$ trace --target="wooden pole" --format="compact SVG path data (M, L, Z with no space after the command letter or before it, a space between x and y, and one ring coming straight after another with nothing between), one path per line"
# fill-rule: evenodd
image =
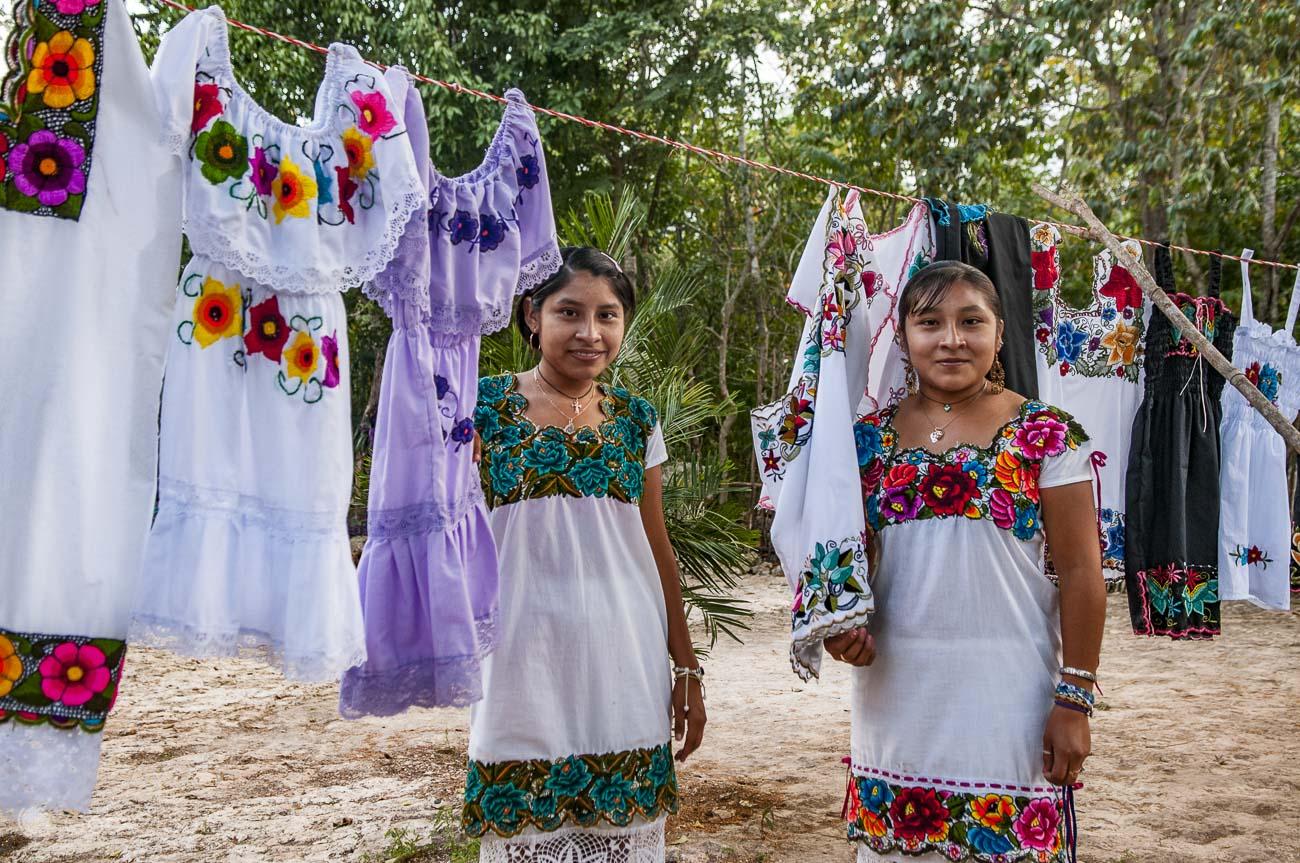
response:
M1103 244L1136 278L1144 293L1184 337L1193 344L1204 359L1222 376L1244 396L1254 409L1262 415L1282 437L1290 451L1300 454L1300 432L1245 376L1241 370L1232 365L1195 326L1156 283L1139 257L1134 257L1102 223L1083 199L1073 192L1062 194L1055 193L1038 184L1033 184L1034 191L1046 201L1083 219L1090 229L1085 235Z

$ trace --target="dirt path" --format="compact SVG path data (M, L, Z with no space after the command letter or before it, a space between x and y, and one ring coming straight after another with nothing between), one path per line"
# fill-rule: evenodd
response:
M418 845L434 833L452 836L446 820L460 793L468 724L467 711L425 711L386 720L342 721L335 715L336 687L290 685L250 660L199 662L136 649L128 666L129 679L108 730L93 812L87 816L55 815L22 826L0 825L0 860L28 863L127 861L150 863L239 863L384 860L404 843ZM1140 640L1128 635L1123 597L1112 597L1103 664L1106 708L1094 723L1094 752L1080 800L1081 860L1091 863L1275 863L1300 857L1300 615L1267 613L1235 603L1224 611L1225 638L1201 645ZM671 857L682 863L846 863L851 859L839 821L844 775L840 759L848 747L847 673L832 662L820 682L804 686L788 671L784 580L765 569L750 576L744 587L758 614L746 645L720 643L709 661L709 739L681 773L685 808L670 824ZM448 859L452 845L408 860Z

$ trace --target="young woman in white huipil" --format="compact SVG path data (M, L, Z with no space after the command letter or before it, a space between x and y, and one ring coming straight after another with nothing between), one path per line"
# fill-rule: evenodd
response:
M1004 390L995 357L1004 333L996 291L983 273L962 263L946 262L925 268L907 284L900 301L901 344L909 357L909 395L896 406L861 418L855 428L867 523L875 549L872 579L877 611L868 625L824 640L830 655L854 665L849 838L858 843L858 861L979 861L987 863L1070 860L1072 795L1090 746L1089 718L1106 604L1086 433L1061 409ZM1060 587L1045 574L1045 542L1049 543ZM815 576L835 580L834 560Z
M529 860L538 863L658 863L664 859L664 818L678 807L671 735L685 741L676 758L683 761L701 742L705 720L702 681L687 629L676 564L663 517L661 466L668 456L656 412L646 400L596 380L618 354L634 303L631 283L611 258L593 248L567 248L558 273L520 301L517 323L541 358L534 369L480 380L475 422L481 437L481 474L500 562L499 644L484 666L484 698L473 709L463 823L468 834L482 838L481 861Z

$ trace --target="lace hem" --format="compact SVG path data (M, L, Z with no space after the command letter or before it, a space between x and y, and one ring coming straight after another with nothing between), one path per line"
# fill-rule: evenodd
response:
M191 137L190 133L188 131L168 133L166 131L161 137L160 142L170 156L184 157L186 155Z
M334 267L310 266L313 256L306 256L301 264L275 263L264 253L234 246L229 235L228 220L203 213L189 215L185 220L183 230L195 254L204 257L272 290L303 294L325 294L349 290L374 280L394 258L412 213L426 205L422 190L411 190L401 195L390 204L383 238L362 255L358 262Z
M42 809L88 811L96 780L102 735L57 729L47 725L31 725L5 722L0 730L0 811L16 819L28 811Z
M467 493L459 499L449 503L430 501L399 508L368 511L367 528L367 543L446 532L455 526L477 506L484 503L485 499L481 485L475 482Z
M568 827L547 833L530 834L507 839L491 836L483 837L480 846L480 863L662 863L665 857L664 819L625 828L591 829Z
M430 302L430 274L427 266L428 256L428 209L423 205L411 213L397 246L392 262L362 287L363 292L378 304L396 325L408 328L417 326L427 319ZM423 262L412 267L402 263L411 260ZM399 307L398 300L402 301L403 307Z
M466 707L482 699L482 660L495 649L497 634L497 616L495 609L490 616L475 622L478 649L476 653L462 656L434 658L411 663L395 669L370 671L364 666L349 670L344 676L340 690L339 715L346 719L356 719L368 716L393 716L413 707L439 708L444 707Z
M337 681L343 672L364 662L367 656L363 643L312 652L289 652L281 641L271 634L248 628L222 632L205 630L187 623L151 615L136 613L130 624L128 641L138 645L158 648L180 655L200 659L249 653L249 657L280 670L286 679L302 682Z
M552 238L548 244L521 263L519 276L516 287L516 295L535 289L557 272L563 264L563 259L556 241Z
M253 526L268 534L290 540L307 541L346 536L346 509L331 511L302 511L267 504L258 497L225 490L209 488L161 476L159 480L159 500L158 521L170 518L219 518L241 526Z

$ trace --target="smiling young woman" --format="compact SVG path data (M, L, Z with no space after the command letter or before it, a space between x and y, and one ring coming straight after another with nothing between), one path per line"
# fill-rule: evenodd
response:
M825 640L828 653L854 666L849 837L858 842L858 861L1066 860L1071 798L1058 790L1075 786L1090 748L1089 722L1106 604L1086 433L1066 412L1005 389L996 356L1004 333L997 295L987 277L971 266L947 261L927 267L908 283L900 300L900 338L909 361L909 395L897 407L863 417L855 426L866 516L874 547L872 583L878 611L870 626Z
M468 834L482 837L481 861L543 860L594 863L660 863L664 858L664 818L677 809L678 796L670 737L685 740L676 757L683 761L702 741L705 718L702 677L688 633L675 559L663 517L661 466L668 456L657 414L646 400L598 380L618 353L635 303L630 281L611 258L594 248L565 248L560 272L520 301L516 323L540 357L534 369L481 380L475 422L481 438L481 474L500 560L500 628L497 646L484 668L484 699L473 708L463 823Z

